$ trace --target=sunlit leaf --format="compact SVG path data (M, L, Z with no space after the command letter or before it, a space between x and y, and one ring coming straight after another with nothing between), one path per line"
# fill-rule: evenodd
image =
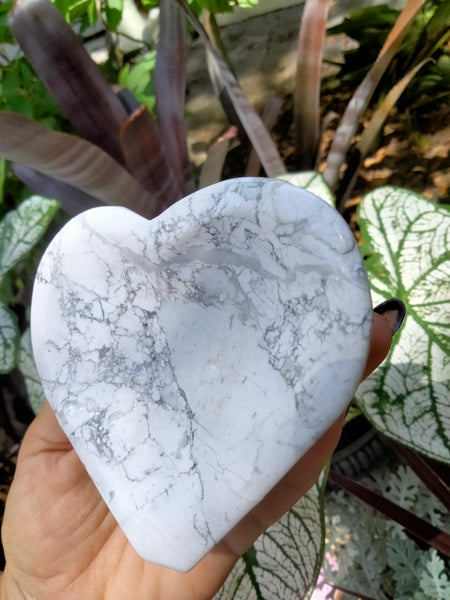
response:
M394 339L389 358L358 388L357 399L363 411L375 427L390 437L432 458L450 463L450 207L429 202L411 192L386 186L370 193L362 201L359 211L359 222L364 242L362 250L368 258L366 262L375 304L391 297L399 297L405 302L407 309L405 323Z
M12 161L24 164L44 174L76 187L106 204L124 206L147 218L155 217L156 205L150 194L122 167L109 155L94 144L72 135L50 130L18 114L0 110L0 155Z
M312 169L315 165L319 142L320 128L319 124L321 67L326 34L328 13L331 2L330 0L306 0L303 12L299 34L294 97L295 161L297 169Z
M15 367L16 359L16 355L17 345L19 341L19 331L17 323L17 319L15 315L4 302L0 300L0 375L8 372Z
M222 177L222 172L226 157L231 143L237 136L237 128L233 126L228 129L228 131L212 144L208 151L206 159L201 168L199 179L199 187L200 189L221 181Z
M0 278L26 255L41 237L44 233L57 210L59 205L57 201L38 196L34 196L21 203L17 209L9 212L5 216L0 222Z
M122 18L122 14L124 5L124 0L107 0L104 7L108 29L115 31L120 22Z
M320 481L289 511L276 523L270 527L255 543L253 547L239 560L223 587L213 600L297 600L308 597L317 579L323 555L323 542L325 534L323 527L323 500L326 478L323 473Z
M277 178L302 188L306 189L334 207L335 205L334 197L331 191L325 182L321 174L315 171L301 171L303 172L288 173L278 176Z

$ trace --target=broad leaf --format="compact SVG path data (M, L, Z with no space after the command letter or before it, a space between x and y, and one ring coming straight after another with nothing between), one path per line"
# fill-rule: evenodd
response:
M36 415L41 409L45 399L44 392L36 368L33 356L31 341L30 329L28 328L23 334L20 341L17 365L23 374L29 402Z
M180 6L172 0L164 0L160 5L159 25L160 29L156 58L154 78L156 97L156 107L158 118L158 127L161 135L161 139L169 161L175 174L182 195L192 193L195 187L191 178L184 117L184 110L186 86L186 72L188 52L187 30L185 16Z
M323 496L327 477L323 473L318 483L289 511L276 523L270 527L255 543L253 547L239 560L223 587L213 600L297 600L309 597L318 576L323 555L323 542L325 535L323 519Z
M276 178L305 189L319 197L332 206L335 207L335 203L333 194L326 184L321 174L315 171L301 171L303 172L291 173L287 173L279 176Z
M24 164L40 172L77 188L106 204L124 206L147 218L152 218L156 213L156 205L150 194L122 167L112 157L95 145L75 136L48 129L18 114L6 111L0 111L0 155L12 161Z
M71 216L74 216L86 210L103 205L99 200L77 188L56 179L50 177L25 165L18 163L12 163L12 169L16 176L38 195L58 200L61 204L61 209Z
M41 237L47 228L59 205L57 201L38 196L34 196L21 203L17 209L7 213L0 223L0 279L4 276L6 272L21 260L31 249Z
M127 117L126 111L72 30L56 7L48 0L16 0L14 7L9 16L11 30L26 56L65 114L84 137L100 147L120 162L122 161L119 144L119 128Z
M368 194L360 204L359 221L364 242L362 250L368 258L366 263L375 303L391 297L399 297L405 302L407 310L405 323L394 339L390 355L383 365L361 384L357 392L357 401L366 415L376 428L388 436L432 458L450 463L450 281L450 207L431 203L411 192L386 186Z
M314 168L319 144L320 128L320 89L322 60L326 34L328 13L331 2L330 0L306 0L299 33L294 98L294 118L295 164L298 170Z
M154 120L146 106L142 106L133 112L121 128L120 139L126 166L129 171L142 186L150 192L154 204L155 214L158 214L182 197L182 195L172 168L172 164L168 161L159 130Z
M19 333L16 316L8 307L4 302L0 300L0 375L8 372L14 368L16 361L16 352L20 334Z
M262 113L261 118L268 132L271 132L279 116L283 103L283 98L279 96L272 96L266 103ZM258 177L261 169L261 161L255 149L252 147L249 157L245 173L245 177Z

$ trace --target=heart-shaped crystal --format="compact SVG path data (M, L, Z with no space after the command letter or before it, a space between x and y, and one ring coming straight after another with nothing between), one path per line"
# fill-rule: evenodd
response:
M318 197L281 181L248 178L222 182L184 198L151 222L119 207L96 208L74 218L56 236L42 259L35 282L32 306L32 337L36 363L47 396L61 425L114 516L138 553L145 559L180 570L188 570L257 504L345 409L359 381L366 360L371 327L371 303L365 271L353 235L337 212Z

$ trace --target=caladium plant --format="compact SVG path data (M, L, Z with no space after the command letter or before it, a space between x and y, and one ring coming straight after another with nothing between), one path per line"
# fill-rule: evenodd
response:
M370 193L360 205L359 221L364 241L362 250L368 257L366 262L375 302L394 296L403 298L407 306L407 316L403 328L395 340L389 357L382 366L360 386L357 396L359 404L371 422L380 430L393 439L432 458L450 463L450 336L450 206L432 204L410 192L386 186Z
M0 221L0 374L8 373L16 366L20 335L16 316L11 307L14 300L9 291L11 287L7 281L7 277L15 266L29 253L45 232L58 207L58 202L37 196L33 196L21 204L18 209L10 212Z

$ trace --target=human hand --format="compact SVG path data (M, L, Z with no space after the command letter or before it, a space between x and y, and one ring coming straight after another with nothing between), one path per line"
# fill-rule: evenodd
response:
M109 511L46 402L41 412L31 425L23 441L19 455L15 477L7 500L2 535L7 564L5 571L0 577L0 600L206 600L212 598L219 589L241 554L247 550L258 536L289 509L313 485L338 442L344 417L339 418L311 449L298 462L275 487L239 524L188 573L182 573L144 561L136 553ZM392 314L387 313L383 316L375 314L370 351L364 377L377 367L389 351L392 335Z

